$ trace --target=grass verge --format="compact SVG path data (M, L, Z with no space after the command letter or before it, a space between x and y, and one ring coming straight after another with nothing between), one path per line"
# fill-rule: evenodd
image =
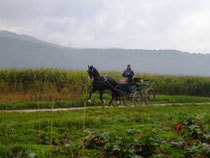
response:
M156 103L159 104L178 103L203 103L210 102L210 97L203 97L183 96L175 96L161 95L157 95L156 98ZM9 110L28 109L37 109L38 107L38 102L36 101L14 101L12 102L0 102L0 110L4 110L5 109ZM63 108L78 107L82 107L84 104L84 100L88 101L87 100L88 96L86 95L81 95L81 96L74 100L59 100L55 101L54 106L54 108ZM100 100L99 99L99 95L97 94L93 94L92 99L92 103L90 103L86 106L99 106L108 105L108 101L107 100L106 104L102 104ZM52 102L48 101L41 101L39 102L41 110L42 109L48 108L52 108L51 107ZM105 93L103 99L108 99L109 101L110 96L106 94Z
M87 109L85 124L85 136L84 140L85 144L84 156L87 157L179 157L192 156L206 157L210 153L209 148L209 144L210 107L208 104L204 105L188 104L187 105L177 106L179 105L160 107L138 107ZM49 157L50 151L51 134L52 136L52 157L78 157L82 154L83 126L83 109L76 111L54 112L53 117L53 128L51 128L51 120L52 112L18 113L10 113L0 112L0 157Z

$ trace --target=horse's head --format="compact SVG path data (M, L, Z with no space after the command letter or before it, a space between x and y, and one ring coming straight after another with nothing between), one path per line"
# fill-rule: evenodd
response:
M92 78L100 76L97 70L95 70L97 69L92 66L93 65L89 66L88 64L88 71L87 71L89 75L90 79L92 79Z
M87 71L91 80L93 77L93 66L89 66L88 64L88 70Z

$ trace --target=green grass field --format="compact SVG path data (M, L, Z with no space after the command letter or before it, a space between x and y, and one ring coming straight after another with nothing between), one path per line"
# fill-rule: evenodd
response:
M126 158L137 158L148 157L159 158L196 157L203 158L210 157L210 136L209 132L210 124L210 77L174 76L143 74L136 74L136 77L150 79L150 87L154 88L156 94L156 104L169 104L165 106L156 106L95 108L80 110L68 111L46 112L34 112L30 113L20 112L7 112L4 110L36 109L81 107L85 104L87 107L92 106L105 106L100 102L98 94L93 94L92 99L92 103L86 105L89 91L91 87L91 81L87 79L88 75L86 71L73 71L53 69L26 69L20 70L15 69L11 70L0 70L0 158L8 158L13 157L20 158L71 157ZM119 81L121 78L121 73L117 72L102 72L102 75L113 77ZM104 93L104 99L109 100L109 95Z
M87 109L85 116L83 110L56 112L10 113L0 112L0 157L49 157L50 153L52 157L78 157L83 155L85 157L182 157L186 156L197 157L206 157L210 154L209 145L210 105L208 104L204 105L186 104L187 105L158 107L118 107L95 109ZM183 128L178 129L179 123ZM82 143L84 139L84 151ZM50 145L50 144L52 144L52 151ZM85 127L84 124L84 117L85 119ZM84 138L83 135L83 128L84 130Z

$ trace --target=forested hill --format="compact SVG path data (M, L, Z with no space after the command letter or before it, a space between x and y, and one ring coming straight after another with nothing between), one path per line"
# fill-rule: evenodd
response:
M191 54L174 50L139 50L117 49L112 48L108 49L97 49L93 48L89 49L80 49L64 47L46 42L26 35L21 35L10 32L4 31L0 31L0 69L13 68L47 68L51 67L56 68L69 69L86 70L88 65L93 65L101 71L121 71L125 68L127 64L131 64L135 72L140 72L162 74L189 75L210 76L210 55L195 54Z

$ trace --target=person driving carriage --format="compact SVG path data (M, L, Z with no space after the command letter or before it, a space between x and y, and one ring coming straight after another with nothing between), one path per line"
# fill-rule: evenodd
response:
M126 71L125 69L122 75L124 77L128 78L128 79L131 84L134 74L133 70L131 68L130 64L128 65L127 66Z

